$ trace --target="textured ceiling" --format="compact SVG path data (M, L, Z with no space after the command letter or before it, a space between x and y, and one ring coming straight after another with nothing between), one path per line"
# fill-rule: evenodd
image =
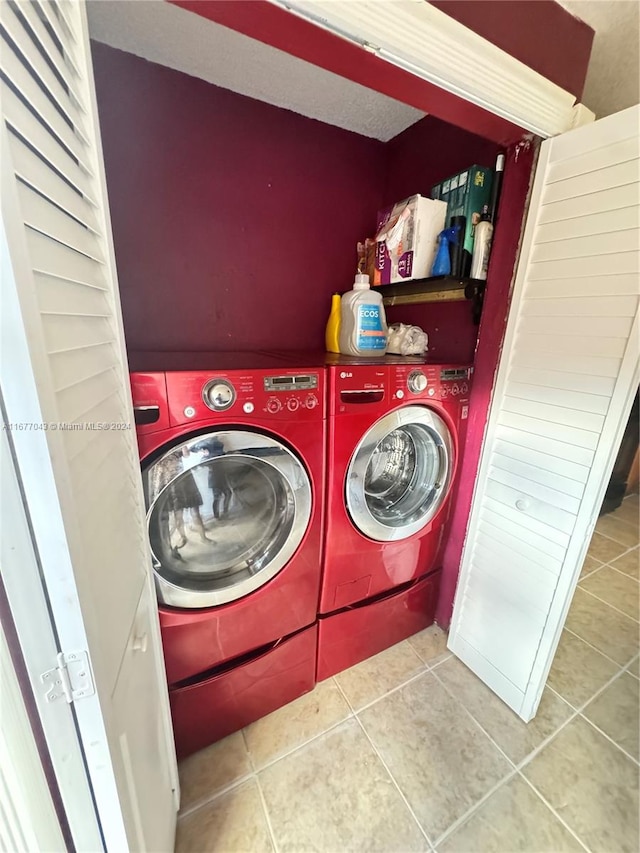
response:
M621 110L640 102L640 5L638 0L559 0L562 6L596 30L593 45L582 102L600 118Z
M162 0L91 0L87 3L90 35L95 40L204 80L221 87L371 138L387 141L423 117L422 112L217 24Z

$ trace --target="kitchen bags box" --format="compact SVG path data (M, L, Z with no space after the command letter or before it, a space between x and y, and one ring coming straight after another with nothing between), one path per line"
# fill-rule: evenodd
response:
M376 235L375 268L373 284L377 285L401 282L430 276L437 248L438 235L444 229L448 205L443 201L433 200L420 195L414 195L378 212Z
M466 220L463 248L462 276L468 276L470 272L473 249L475 227L479 221L483 206L490 204L491 191L494 169L487 167L473 165L467 169L449 178L433 187L431 193L432 199L439 199L447 203L447 209L446 220L448 225L454 216L464 216Z

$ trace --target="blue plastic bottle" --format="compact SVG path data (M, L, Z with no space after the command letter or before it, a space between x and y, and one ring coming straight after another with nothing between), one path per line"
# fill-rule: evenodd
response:
M432 267L431 274L433 276L449 275L451 272L451 264L449 248L449 242L457 243L460 226L456 225L440 232L439 237L439 247Z

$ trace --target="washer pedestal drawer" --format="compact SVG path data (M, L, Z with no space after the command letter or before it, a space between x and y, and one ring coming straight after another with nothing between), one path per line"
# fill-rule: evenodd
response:
M317 680L322 681L374 655L431 625L434 619L440 581L440 571L383 598L346 610L320 618L318 632L318 659Z

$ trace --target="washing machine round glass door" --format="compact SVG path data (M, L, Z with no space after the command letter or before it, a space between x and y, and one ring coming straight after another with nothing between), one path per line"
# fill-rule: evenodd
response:
M366 433L358 444L348 467L345 488L345 498L350 517L357 528L372 540L385 541L404 539L420 531L435 515L447 496L452 479L454 446L450 432L445 422L436 412L422 406L408 406L383 416Z
M228 430L199 435L173 446L143 469L149 540L153 558L159 602L166 605L187 608L202 608L222 604L247 595L272 579L289 561L303 538L311 517L312 493L310 481L302 462L285 446L271 437L253 432Z

